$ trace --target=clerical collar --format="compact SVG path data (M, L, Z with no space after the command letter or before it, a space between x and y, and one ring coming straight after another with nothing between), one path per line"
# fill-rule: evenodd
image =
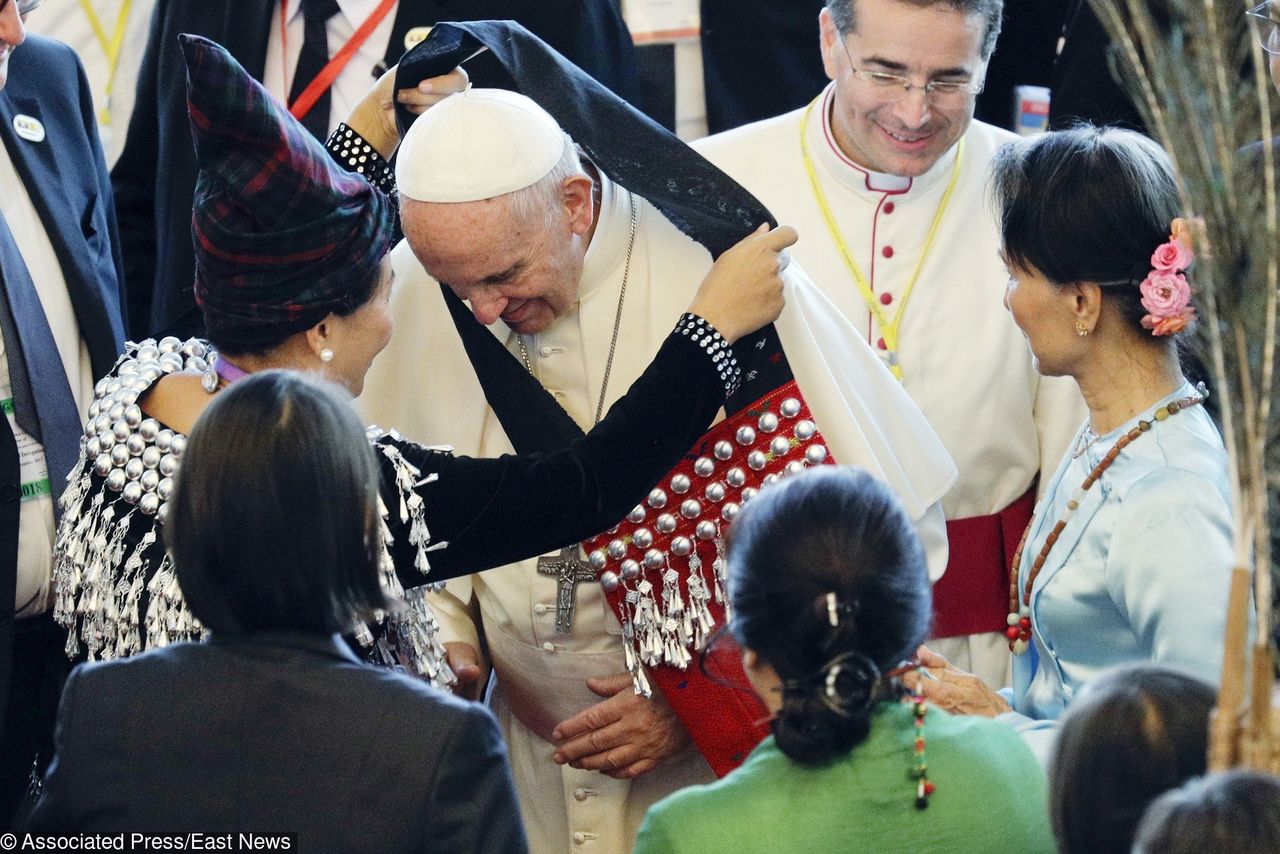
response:
M853 191L878 197L884 194L897 195L944 185L949 176L956 154L955 145L926 172L914 178L875 172L854 162L838 147L832 130L830 117L833 104L835 83L831 82L821 95L819 109L810 110L808 132L810 149L815 158L833 178Z
M580 280L579 301L587 299L624 261L629 240L630 192L606 176L602 170L598 170L600 175L601 197L598 222L584 258L582 273Z

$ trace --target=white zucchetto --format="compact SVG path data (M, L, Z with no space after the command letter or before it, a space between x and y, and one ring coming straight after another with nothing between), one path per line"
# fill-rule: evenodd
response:
M398 152L395 172L398 191L402 197L423 202L459 203L489 199L528 187L547 175L563 155L566 137L556 121L532 99L506 89L470 88L446 98L418 117L405 135Z

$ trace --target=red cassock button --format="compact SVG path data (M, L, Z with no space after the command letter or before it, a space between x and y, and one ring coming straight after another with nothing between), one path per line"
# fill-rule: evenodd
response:
M890 246L887 245L882 248L882 255L887 259L892 258L894 254L894 249Z
M887 350L887 345L885 339L880 338L877 343L877 347L882 350Z
M892 294L885 292L880 295L880 301L883 305L887 306L893 303L893 298Z
M890 214L894 212L895 206L892 201L887 201L882 207L882 211L886 214Z

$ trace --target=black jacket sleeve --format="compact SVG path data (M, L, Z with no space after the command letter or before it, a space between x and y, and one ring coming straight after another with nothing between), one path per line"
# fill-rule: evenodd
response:
M593 430L561 451L483 459L458 456L391 439L425 478L434 473L439 478L419 487L432 544L448 543L429 555L431 569L425 577L414 568L412 549L405 534L396 530L398 499L383 491L392 512L393 555L403 585L412 587L526 559L587 538L618 523L705 433L723 402L726 388L713 361L691 338L673 331L647 369Z

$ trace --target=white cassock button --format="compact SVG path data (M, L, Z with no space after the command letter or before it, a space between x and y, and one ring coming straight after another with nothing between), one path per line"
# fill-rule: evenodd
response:
M548 606L543 603L536 603L533 607L534 613L538 615L543 615L549 610Z
M550 653L555 652L555 646L552 642L548 641L542 644L542 648L545 652Z
M586 839L586 834L582 832L575 832L573 835L573 840L575 844L581 844L585 843Z
M573 791L573 797L580 802L584 801L587 797L587 791L583 788L579 787Z

